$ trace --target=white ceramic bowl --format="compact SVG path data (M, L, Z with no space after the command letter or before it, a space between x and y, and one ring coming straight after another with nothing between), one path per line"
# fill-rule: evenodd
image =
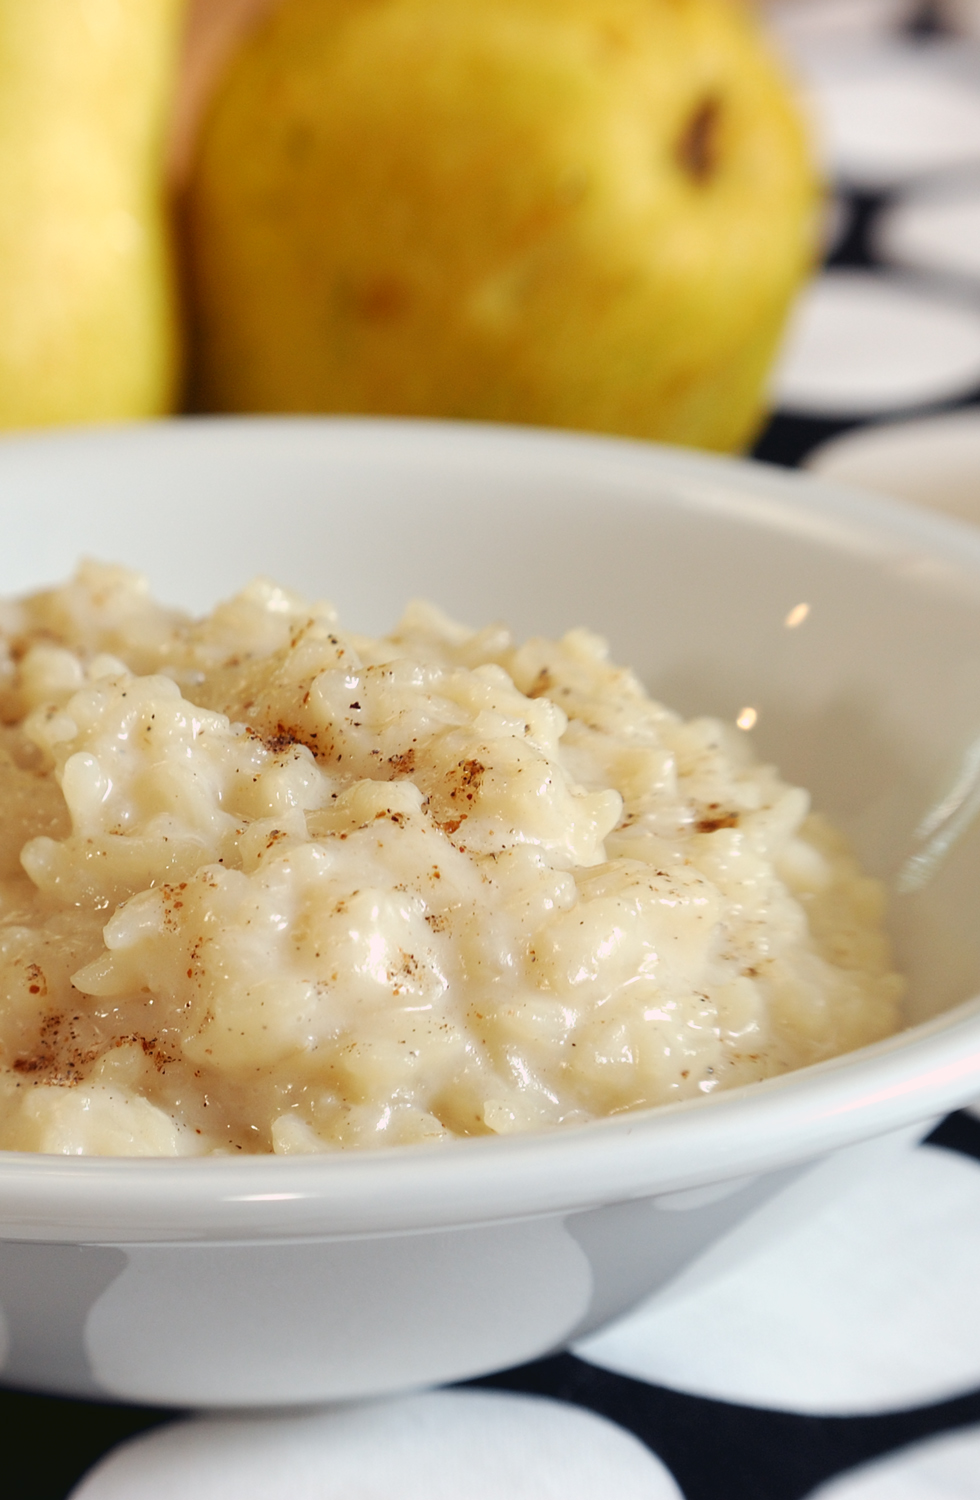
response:
M589 623L675 708L734 717L746 706L758 711L757 744L849 831L869 868L889 879L904 865L923 817L949 790L980 729L980 536L944 520L774 470L614 440L443 424L307 420L190 422L13 440L0 445L0 593L63 578L83 553L140 566L161 596L202 609L258 571L336 603L352 626L373 631L393 622L409 595L425 594L474 624L503 616L522 632ZM674 1277L703 1274L814 1204L838 1182L926 1129L930 1121L980 1091L980 843L971 825L922 890L895 899L894 938L911 984L910 1031L865 1051L739 1092L551 1134L316 1158L157 1161L0 1156L0 1378L13 1385L182 1405L265 1404L351 1397L469 1376L538 1356L617 1315ZM797 603L811 606L805 623L790 630L783 621Z

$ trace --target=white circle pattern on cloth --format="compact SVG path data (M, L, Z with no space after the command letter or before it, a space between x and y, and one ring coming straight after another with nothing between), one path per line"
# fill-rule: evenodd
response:
M932 508L980 525L980 409L968 407L930 417L858 427L822 445L808 458L806 466L820 476L835 483L867 489L895 498Z
M789 54L805 54L815 46L836 47L858 43L867 44L893 35L912 22L916 12L915 0L821 0L821 4L809 0L769 0L764 5L764 12L771 31Z
M923 68L917 58L903 50L870 59L867 66L844 70L815 70L810 77L813 109L822 132L827 163L835 176L857 187L876 188L910 180L922 173L980 160L980 96L955 75L945 76L940 69Z
M313 1413L198 1419L169 1426L115 1450L74 1492L74 1500L278 1500L527 1500L680 1500L680 1491L656 1456L621 1428L575 1407L530 1397L478 1391L450 1391Z
M855 1470L819 1488L813 1495L812 1500L975 1500L980 1493L980 1426L937 1438Z
M946 400L963 394L980 382L980 311L958 299L923 290L897 277L887 278L863 270L830 270L814 282L799 302L776 373L774 391L781 408L833 417L868 415Z
M666 1297L576 1347L581 1357L635 1378L732 1402L798 1412L849 1414L900 1408L948 1398L980 1384L980 1299L974 1295L980 1252L980 1164L954 1153L926 1147L907 1153L874 1180L860 1182L841 1199L732 1270L686 1296Z
M980 283L980 174L972 171L968 176L938 183L900 197L896 203L883 211L876 227L874 247L883 260L921 272L935 272Z

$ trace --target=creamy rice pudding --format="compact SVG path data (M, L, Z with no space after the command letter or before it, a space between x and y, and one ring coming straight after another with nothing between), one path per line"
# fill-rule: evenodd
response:
M880 884L863 874L838 833L809 811L808 795L753 758L747 735L712 718L684 722L652 698L588 630L517 644L502 625L474 632L417 603L389 636L373 640L340 627L333 611L260 580L200 621L154 604L140 576L87 562L68 585L0 608L0 1147L72 1154L300 1153L542 1129L703 1095L774 1075L877 1040L899 1027L902 981L891 971Z

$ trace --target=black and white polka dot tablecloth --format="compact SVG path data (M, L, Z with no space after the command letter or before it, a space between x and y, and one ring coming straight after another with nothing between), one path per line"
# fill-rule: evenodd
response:
M980 1500L980 1117L965 1111L943 1122L928 1141L779 1241L696 1292L666 1297L566 1353L451 1390L318 1412L198 1417L0 1392L0 1490L6 1500L213 1500L690 1500ZM770 18L806 89L835 196L827 224L827 265L801 302L775 382L776 415L757 445L757 456L879 486L980 520L980 0L949 0L925 9L910 0L772 0Z

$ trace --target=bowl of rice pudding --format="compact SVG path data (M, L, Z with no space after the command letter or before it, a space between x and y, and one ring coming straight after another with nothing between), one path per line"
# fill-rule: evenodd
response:
M956 523L757 465L584 435L419 422L282 419L189 422L8 440L0 449L0 490L7 533L0 583L0 1379L39 1390L185 1406L263 1405L353 1398L472 1376L543 1355L763 1241L980 1091L977 779L980 688L980 538Z

